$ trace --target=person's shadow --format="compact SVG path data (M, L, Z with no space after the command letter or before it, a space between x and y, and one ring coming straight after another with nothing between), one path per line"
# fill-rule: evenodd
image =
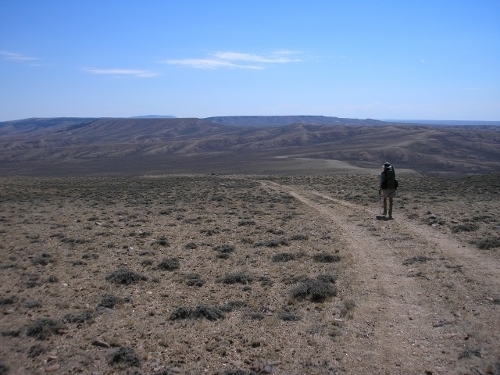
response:
M380 220L385 221L392 220L392 218L389 218L385 216L381 215L377 215L376 218L376 220Z

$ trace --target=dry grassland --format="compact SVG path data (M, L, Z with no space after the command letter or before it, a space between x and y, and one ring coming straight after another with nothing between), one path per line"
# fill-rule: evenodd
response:
M378 210L377 175L276 177L203 175L133 178L0 178L0 374L210 374L243 375L268 373L285 374L459 374L500 373L500 342L499 321L500 175L446 179L413 175L399 176L401 186L392 221L375 220Z

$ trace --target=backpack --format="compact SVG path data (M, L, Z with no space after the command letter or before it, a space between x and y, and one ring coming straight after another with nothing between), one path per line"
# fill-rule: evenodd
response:
M384 170L385 177L382 183L382 189L397 189L398 187L398 182L395 176L395 172L393 167L392 166Z

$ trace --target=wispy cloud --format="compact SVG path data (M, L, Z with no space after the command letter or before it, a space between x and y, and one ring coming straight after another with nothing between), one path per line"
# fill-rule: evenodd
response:
M255 54L235 52L217 52L209 54L209 56L204 58L193 58L174 60L166 60L162 62L173 65L181 65L201 69L237 68L246 69L254 69L261 70L266 68L271 65L298 62L302 61L297 57L300 53L296 51L289 51L284 50L280 51L276 51L269 54Z
M23 62L34 61L39 60L39 58L31 57L21 54L7 51L0 51L0 56L5 60L15 61L19 62Z
M85 69L86 73L101 75L110 75L124 77L132 77L147 78L159 76L161 74L147 70L127 69Z

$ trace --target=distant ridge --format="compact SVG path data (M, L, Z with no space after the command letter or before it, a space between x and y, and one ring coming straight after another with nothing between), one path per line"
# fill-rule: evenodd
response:
M166 115L145 115L141 116L136 116L130 117L128 118L137 119L145 119L152 118L156 119L163 118L177 118L176 116Z
M384 161L390 161L400 169L409 169L426 173L455 173L459 174L500 172L500 126L451 126L393 123L368 119L364 120L319 116L239 116L235 117L187 118L77 118L29 119L0 123L0 175L79 176L88 175L127 175L197 173L266 174L309 174L313 172L309 167L311 163L318 166L315 173L332 173L330 162L339 161L363 168L379 168ZM306 160L308 167L300 167Z
M403 119L396 120L393 119L389 120L383 120L385 121L395 123L417 124L426 125L440 125L463 126L470 126L474 125L487 126L500 126L500 121L484 121L462 120L411 120Z
M203 120L212 122L224 125L235 126L260 127L270 127L283 126L295 124L322 125L386 125L387 123L377 120L365 119L367 120L322 116L299 115L295 116L217 116L204 118Z

